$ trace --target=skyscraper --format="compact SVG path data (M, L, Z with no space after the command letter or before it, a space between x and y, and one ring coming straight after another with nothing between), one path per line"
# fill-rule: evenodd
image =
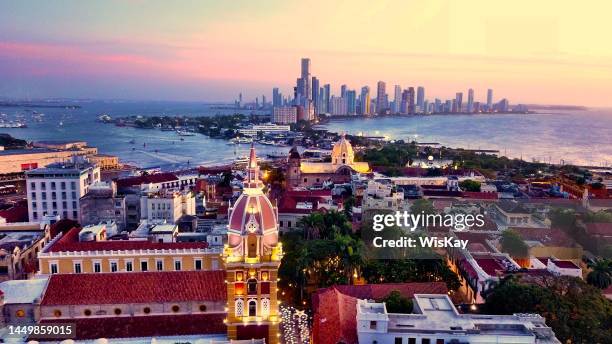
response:
M272 101L273 103L273 107L277 107L282 106L282 95L279 91L279 88L275 87L274 89L273 87L273 97Z
M400 86L399 85L395 85L394 88L394 97L393 112L397 114L398 113L400 113L401 101L402 91Z
M424 87L420 86L418 87L417 88L417 96L416 105L418 106L419 110L420 111L424 111L425 90Z
M409 95L408 90L403 90L402 95L402 97L400 105L400 113L403 114L407 114L408 112L408 101Z
M345 98L346 96L347 86L348 85L344 84L342 85L341 86L341 91L340 93L342 98Z
M319 114L320 112L319 108L320 104L319 99L319 89L320 87L318 78L314 77L312 77L312 94L311 96L312 102L314 106L314 110L315 114Z
M347 114L350 115L355 115L356 113L356 91L354 90L347 90L345 94L346 101L347 105Z
M330 111L331 105L330 107L331 89L331 85L329 84L325 84L324 87L324 97L323 99L325 108L325 112L329 113Z
M388 107L387 97L386 92L386 83L380 80L377 84L377 95L376 104L377 110L379 114L384 112Z
M364 86L361 90L360 101L361 99L361 107L360 105L362 115L369 115L370 113L370 89L368 86Z
M459 113L462 112L462 100L463 94L462 92L458 92L456 93L455 104L455 109L454 111Z
M408 97L407 101L408 109L407 109L409 114L414 114L415 112L415 92L414 87L409 87L408 90Z
M470 113L474 112L474 91L471 87L468 91L468 99L467 108L467 112Z
M311 79L310 70L311 63L309 58L302 58L301 63L301 70L302 88L301 95L307 100L312 100L310 80Z
M493 103L493 91L492 89L488 89L487 92L487 111L491 112L492 111Z

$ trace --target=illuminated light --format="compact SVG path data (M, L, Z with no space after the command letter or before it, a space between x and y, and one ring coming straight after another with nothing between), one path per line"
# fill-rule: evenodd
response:
M476 311L477 309L477 308L476 304L472 304L470 307L470 308L472 311Z
M229 308L228 307L224 307L224 311L227 312L229 311Z

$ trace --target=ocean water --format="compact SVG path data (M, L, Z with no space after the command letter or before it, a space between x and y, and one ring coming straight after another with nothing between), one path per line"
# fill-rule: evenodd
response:
M474 115L438 115L403 117L364 118L333 120L325 126L331 131L370 135L385 135L392 139L406 139L424 142L438 142L446 146L476 149L498 149L502 154L512 157L556 163L560 162L599 166L612 166L612 110L590 110L586 111L552 111L534 114ZM22 114L29 127L16 129L0 128L0 131L28 141L47 140L83 140L98 148L100 153L116 155L124 162L143 167L160 167L164 169L173 169L190 165L213 165L228 162L239 156L247 156L249 145L228 145L227 141L215 139L199 134L182 138L174 132L123 127L95 122L99 114L108 114L114 118L129 115L152 116L157 115L212 116L216 114L230 114L236 111L228 109L218 109L208 104L180 102L146 102L90 101L79 103L80 109L0 107L0 113L6 113L10 120ZM257 145L259 155L286 153L288 148ZM32 109L45 114L43 122L33 122ZM135 144L128 143L134 138Z
M612 166L612 110L602 110L574 111L549 111L532 114L489 114L467 115L434 115L403 117L368 118L332 120L326 127L332 131L378 136L386 136L392 139L416 140L418 142L436 142L449 147L476 149L495 149L505 156L533 161L557 163L568 163L595 166Z

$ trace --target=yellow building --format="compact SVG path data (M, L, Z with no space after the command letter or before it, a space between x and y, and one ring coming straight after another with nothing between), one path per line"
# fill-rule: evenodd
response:
M368 173L372 170L367 162L357 162L354 160L355 156L352 146L343 134L339 141L334 144L331 155L331 162L313 162L301 161L300 155L294 147L291 151L289 158L289 164L287 172L287 180L291 187L320 185L325 182L331 181L336 183L349 182L351 173Z
M274 344L279 342L279 302L277 298L277 274L282 256L281 244L278 240L278 215L277 210L263 192L263 184L259 179L259 171L254 148L251 149L244 191L230 210L228 233L228 243L224 249L223 256L226 270L228 309L227 326L229 340L258 339L266 339L266 343Z
M223 268L220 257L221 249L207 248L207 244L202 242L194 243L165 243L142 241L115 240L91 241L78 241L79 228L74 228L64 235L59 235L50 242L38 255L40 273L46 274L96 273L117 272L172 271L218 270Z

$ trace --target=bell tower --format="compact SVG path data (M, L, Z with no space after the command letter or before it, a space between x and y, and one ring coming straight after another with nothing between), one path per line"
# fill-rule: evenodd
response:
M254 147L252 145L243 192L229 210L228 241L224 248L223 255L226 272L228 315L226 322L229 339L240 340L265 339L267 343L275 344L279 342L279 326L280 316L277 292L278 269L283 254L281 244L278 239L278 211L263 192L263 184L259 178L259 170Z

